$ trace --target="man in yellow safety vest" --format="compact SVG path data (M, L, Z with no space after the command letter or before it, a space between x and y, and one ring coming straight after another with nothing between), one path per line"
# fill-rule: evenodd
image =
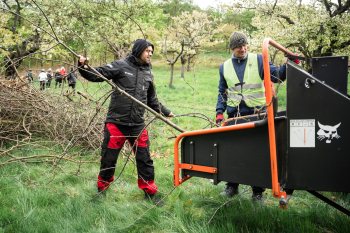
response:
M228 118L256 114L261 107L263 112L265 111L265 95L263 61L261 54L247 53L247 46L248 42L247 37L244 33L235 31L230 37L230 48L233 52L232 57L221 65L219 71L220 75L218 99L216 109L216 123L219 124L225 120L223 114L227 110ZM270 62L270 66L271 82L278 82L278 71L281 82L286 79L286 64L280 67L279 69ZM220 194L229 197L239 193L238 189L239 183L228 182L225 190ZM252 186L253 192L252 198L256 201L264 203L262 195L266 188Z

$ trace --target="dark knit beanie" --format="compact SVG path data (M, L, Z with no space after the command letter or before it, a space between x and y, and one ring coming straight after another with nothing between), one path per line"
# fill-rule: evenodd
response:
M244 44L248 44L247 38L245 34L241 32L235 31L235 33L234 31L230 37L230 49L233 50L235 48Z
M148 49L148 46L152 46L153 52L154 50L154 45L150 42L146 40L142 39L137 39L134 44L134 45L132 49L132 55L133 55L138 58L147 47Z

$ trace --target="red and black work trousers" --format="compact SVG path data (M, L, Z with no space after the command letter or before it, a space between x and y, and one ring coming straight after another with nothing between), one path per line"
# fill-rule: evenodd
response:
M136 159L138 178L138 187L149 194L155 194L158 189L154 182L154 170L153 161L151 158L149 148L150 143L148 138L148 134L144 124L139 126L130 126L118 125L111 123L106 123L101 154L101 166L97 184L99 189L103 190L107 189L110 184L114 179L114 176L118 155L124 144L125 140L128 140L133 149Z

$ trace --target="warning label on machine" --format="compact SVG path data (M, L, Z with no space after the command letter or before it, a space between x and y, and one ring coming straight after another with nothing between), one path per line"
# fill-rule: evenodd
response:
M304 119L302 120L290 120L290 147L315 147L315 119Z

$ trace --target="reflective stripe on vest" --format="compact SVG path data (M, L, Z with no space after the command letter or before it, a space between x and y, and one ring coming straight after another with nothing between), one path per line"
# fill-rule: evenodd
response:
M241 85L233 65L231 58L224 63L224 77L227 83L228 87L228 98L227 105L231 107L237 107L242 100L244 100L247 106L250 107L261 106L265 104L265 93L264 82L260 77L258 69L258 65L257 54L248 53L247 61L244 73L243 82L245 84Z

